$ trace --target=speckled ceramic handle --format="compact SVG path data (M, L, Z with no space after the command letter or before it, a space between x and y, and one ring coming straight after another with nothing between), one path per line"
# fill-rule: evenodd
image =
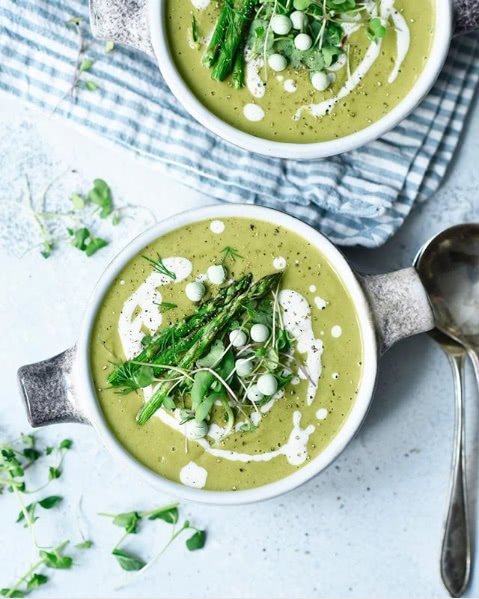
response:
M77 348L73 347L54 357L40 362L23 366L18 371L18 377L20 388L25 404L29 422L34 428L51 424L68 422L89 424L89 420L77 405L77 400L72 379L72 369Z
M415 269L411 267L388 274L360 276L358 277L368 299L377 331L380 353L383 353L399 340L433 329L435 325L433 314L424 288Z
M90 18L93 35L98 39L109 40L132 47L148 54L154 56L150 38L147 11L147 0L90 0Z
M479 0L454 0L455 16L454 34L458 35L471 32L479 29Z

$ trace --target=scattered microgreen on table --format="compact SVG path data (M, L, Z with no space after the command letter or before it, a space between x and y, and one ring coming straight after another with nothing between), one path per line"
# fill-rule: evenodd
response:
M110 518L114 525L124 529L124 533L111 552L121 568L126 571L144 571L152 565L181 534L187 531L194 531L186 540L186 546L189 551L194 551L203 548L206 542L206 532L191 525L190 520L185 520L180 529L175 529L179 519L179 511L178 504L172 504L147 511L133 511L115 514L107 513L100 513L99 515ZM139 533L141 528L146 522L160 520L172 526L172 531L169 539L156 555L148 562L141 557L122 547L129 535Z
M22 434L17 440L7 444L0 444L0 495L4 491L14 494L21 508L16 521L21 524L30 531L35 556L23 575L10 586L0 587L0 596L14 598L24 597L48 584L50 580L49 570L68 570L74 566L74 558L64 552L70 541L64 541L52 547L45 547L37 542L35 524L41 514L40 510L54 510L62 504L64 498L59 495L47 495L26 503L25 498L40 491L60 477L62 473L62 466L66 453L73 447L73 440L66 438L56 445L40 446L36 436L32 434ZM113 524L123 529L124 533L113 549L112 554L124 571L144 571L152 565L180 535L190 530L190 534L186 540L186 546L189 551L194 551L202 548L206 541L206 532L193 526L189 520L185 520L181 527L177 528L179 520L179 504L172 504L145 511L134 511L115 514L101 514L112 519ZM122 546L129 535L138 534L145 523L159 520L171 526L171 535L158 553L147 562ZM48 469L49 475L44 485L36 489L29 489L26 473L33 467ZM79 524L81 541L74 546L75 550L84 551L91 549L95 544L82 531ZM46 461L57 457L60 457L53 466ZM55 476L51 476L52 468L55 472Z
M38 508L45 510L52 510L62 503L63 497L59 495L49 495L28 503L25 502L25 497L37 493L49 485L53 481L61 477L63 460L67 451L71 448L73 443L70 439L65 439L56 446L39 447L36 438L33 434L27 434L10 444L0 444L0 491L4 489L14 494L18 502L20 509L16 522L23 524L31 533L33 548L37 558L22 576L11 587L4 587L0 589L0 594L5 597L22 597L46 584L50 578L38 570L45 568L56 569L69 569L73 564L73 558L63 553L69 541L64 542L52 548L42 547L37 542L35 530L35 524L39 517ZM60 455L59 461L54 465L48 465L48 480L40 488L31 490L27 485L26 476L28 469L34 465L40 465L45 457Z
M96 230L105 220L114 226L118 225L126 211L144 210L150 213L154 221L154 216L147 208L130 204L125 204L119 207L114 205L111 189L103 179L94 179L91 189L84 193L77 191L70 194L70 209L58 210L51 210L47 206L51 191L56 191L58 181L67 173L64 173L51 181L41 196L39 209L34 206L29 180L25 177L25 200L23 204L24 209L29 213L41 239L39 246L41 255L45 258L49 258L55 250L69 241L71 246L83 252L85 256L90 257L109 244L108 240L96 234ZM66 235L62 235L63 230Z

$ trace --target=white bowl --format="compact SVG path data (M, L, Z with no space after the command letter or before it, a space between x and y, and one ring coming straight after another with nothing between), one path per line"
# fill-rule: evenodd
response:
M379 138L392 129L410 114L428 93L438 77L446 58L450 43L452 31L453 13L451 0L435 0L435 30L430 55L422 72L408 95L392 110L379 120L360 131L332 141L312 143L289 143L266 140L244 132L228 124L207 109L191 91L179 73L169 47L166 28L165 7L165 0L148 0L148 17L151 40L160 69L165 80L174 94L190 114L208 129L227 141L246 150L273 157L301 160L324 158L353 150Z
M208 207L178 214L154 226L136 238L111 262L97 286L88 306L77 348L76 365L76 391L81 410L85 412L109 451L144 477L160 491L190 500L208 503L229 504L248 503L273 497L295 488L325 469L343 451L360 426L371 402L377 369L377 349L375 331L368 303L355 275L342 255L327 239L308 225L279 211L254 206L240 205L225 205ZM276 482L248 490L232 491L214 491L190 488L162 477L139 462L121 445L107 424L97 399L90 368L90 346L91 334L97 313L106 292L123 267L148 244L175 229L203 220L226 217L244 217L266 221L292 230L314 245L328 259L348 290L356 307L363 346L363 371L356 400L347 419L339 432L321 454L294 473Z

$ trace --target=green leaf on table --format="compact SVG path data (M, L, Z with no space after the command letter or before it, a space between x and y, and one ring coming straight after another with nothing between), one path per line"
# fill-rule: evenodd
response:
M34 462L35 461L41 457L41 452L32 447L27 447L22 452L25 458L29 460L30 462Z
M88 194L88 198L90 202L98 206L100 210L100 217L104 219L108 217L113 212L113 203L111 191L109 185L102 179L95 179L93 182L93 187Z
M165 508L160 508L148 514L148 519L153 520L160 519L170 524L175 524L178 522L179 514L177 506L170 506Z
M75 545L76 548L81 549L88 549L92 547L93 545L93 541L87 539Z
M77 193L73 193L70 198L74 209L76 210L80 210L84 208L86 204L85 198L81 195Z
M98 84L91 80L88 80L84 81L84 87L89 91L97 91L99 88Z
M197 530L191 537L186 540L186 545L189 551L194 551L203 548L206 542L206 531L202 530Z
M82 251L86 251L86 243L90 236L90 231L86 227L82 227L75 230L69 229L69 233L73 238L71 242L74 247Z
M68 450L69 449L73 446L73 442L71 439L67 438L66 438L62 440L59 445L59 449L64 449Z
M43 559L46 566L50 568L57 569L70 569L73 563L73 559L69 556L62 555L59 551L55 551L49 552L42 550L39 553L41 559Z
M17 524L25 519L25 511L32 519L37 503L38 502L33 502L27 505L26 505L24 510L20 511L17 517L16 522Z
M94 237L86 227L82 227L76 230L68 229L69 234L72 238L72 245L81 251L85 252L85 253L89 258L100 249L108 245L107 241L101 238Z
M42 244L42 248L43 248L40 253L46 259L50 257L54 248L54 243L50 240L45 240Z
M80 62L79 69L80 73L82 72L89 71L92 67L94 63L93 59L85 58Z
M112 225L116 226L117 225L121 222L121 214L119 210L115 210L112 214L112 220L111 218Z
M43 509L47 509L47 510L51 509L57 505L63 500L62 496L53 495L51 496L46 497L43 499L38 501L38 503Z
M140 513L133 511L132 512L122 513L116 515L113 519L113 524L117 526L121 527L125 529L127 533L134 534L137 532L138 523L140 522L141 518Z
M54 480L60 478L62 471L59 467L56 467L50 466L49 471L49 480Z
M21 436L21 440L23 444L27 447L31 447L32 448L35 446L36 440L33 434L23 434L22 432Z
M116 548L112 552L119 564L124 570L129 571L137 571L142 569L146 564L142 559L122 549Z
M86 248L85 252L88 257L90 257L99 250L108 245L108 241L105 240L101 238L91 237L89 242Z
M18 590L13 590L9 588L3 588L1 589L0 590L0 595L5 596L3 597L17 598L21 598L25 597L25 595L24 591Z
M32 575L27 584L27 589L30 590L34 590L38 589L42 585L47 583L48 581L48 577L44 575L39 573L36 573Z

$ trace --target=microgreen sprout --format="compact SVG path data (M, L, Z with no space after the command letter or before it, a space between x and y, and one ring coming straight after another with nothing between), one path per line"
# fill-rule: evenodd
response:
M152 566L159 556L163 554L176 538L184 532L189 530L194 532L186 541L186 546L190 552L204 547L206 540L206 532L193 526L187 519L177 531L175 527L179 520L179 511L178 504L172 504L146 511L134 511L116 514L110 513L100 513L99 515L110 518L113 524L124 529L124 533L113 549L112 554L121 568L127 572L145 570ZM170 538L157 554L149 563L137 555L124 549L122 546L128 535L139 533L146 521L160 520L172 526L172 532Z
M40 572L43 568L60 569L69 569L73 563L73 558L63 553L68 541L62 543L52 548L40 547L36 540L35 524L38 519L38 509L51 510L61 504L63 498L59 495L48 495L25 504L24 497L28 494L36 493L61 476L61 468L65 452L72 447L71 439L65 439L56 446L39 447L36 438L33 434L22 435L12 443L0 445L0 488L5 488L16 496L20 509L16 522L22 523L25 528L30 530L34 552L38 557L27 570L12 586L0 589L0 594L5 597L22 597L46 584L49 579L44 573ZM42 463L44 458L58 453L61 457L60 462L53 466L49 465L49 474L47 482L36 490L27 489L26 478L26 473L30 467Z

